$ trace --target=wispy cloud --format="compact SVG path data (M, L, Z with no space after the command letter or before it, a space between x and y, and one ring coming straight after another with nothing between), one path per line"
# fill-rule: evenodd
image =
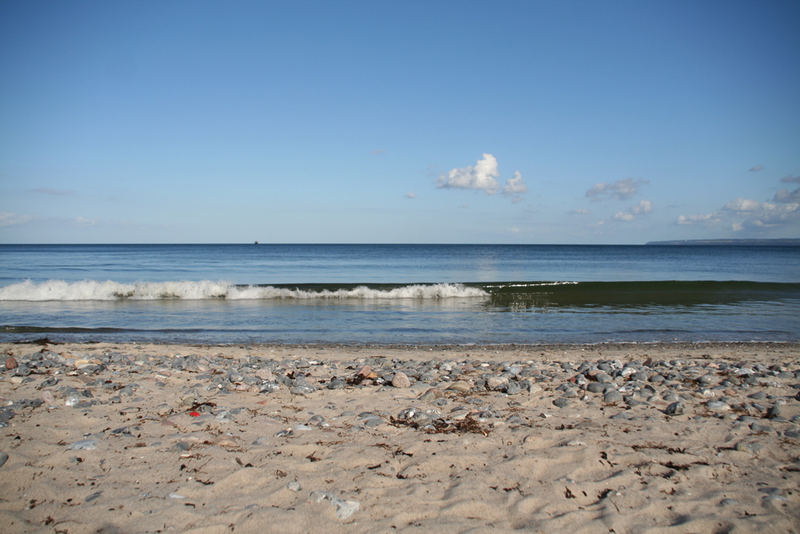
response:
M720 211L736 218L731 226L735 229L753 228L757 229L777 227L800 221L800 203L796 202L760 202L755 200L739 198L726 204Z
M97 221L92 219L87 218L80 216L79 216L74 219L75 224L76 223L82 226L91 226L95 225Z
M691 225L701 223L710 223L719 222L720 219L718 215L714 213L708 213L710 214L686 215L680 215L677 220L677 224L682 225Z
M725 210L739 213L756 211L761 207L762 203L758 201L750 199L738 198L734 200L727 203L723 208Z
M800 183L800 176L794 176L788 175L790 176L786 176L781 179L781 182L786 183Z
M494 195L500 190L498 164L497 160L492 154L484 153L474 166L468 166L460 168L455 168L440 176L437 182L437 187L445 189L469 189L483 191L489 195ZM515 170L513 177L507 180L502 190L504 194L513 196L517 199L528 190L521 173Z
M569 213L573 215L586 215L590 213L590 211L586 209L575 209L569 212Z
M621 211L616 213L613 218L615 220L627 222L633 221L638 217L652 212L652 202L648 200L641 200L637 205L633 206L627 211Z
M27 215L19 214L12 212L0 212L0 227L6 227L19 225L24 224L31 221L32 217Z
M372 155L382 155L386 153L385 149L374 149L370 151L371 156Z
M412 192L408 192L403 196L407 199L416 199L417 197L416 193Z
M641 186L649 183L649 180L640 179L626 178L610 183L596 183L593 187L586 191L585 196L592 199L611 198L622 200L628 199L636 194Z
M728 202L716 211L708 214L688 215L680 215L677 220L677 224L688 225L703 223L710 225L723 224L729 225L734 232L750 230L756 233L765 229L781 227L800 223L800 187L792 191L785 189L780 190L773 196L772 201L762 201L740 197ZM795 182L795 177L786 177L780 181L787 183Z
M758 172L763 170L764 168L765 167L761 164L757 164L747 170L750 172Z
M773 197L773 202L782 203L800 203L800 187L790 192L786 189L779 190Z
M503 190L504 194L512 195L516 195L524 193L528 191L528 188L524 181L522 176L519 171L515 171L514 176L507 180L506 184Z

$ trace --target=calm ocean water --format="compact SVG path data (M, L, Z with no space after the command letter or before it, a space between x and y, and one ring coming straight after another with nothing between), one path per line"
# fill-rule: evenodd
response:
M202 343L361 343L406 344L591 343L613 341L800 341L800 247L689 246L402 245L0 245L0 342L44 338L66 341L160 341Z

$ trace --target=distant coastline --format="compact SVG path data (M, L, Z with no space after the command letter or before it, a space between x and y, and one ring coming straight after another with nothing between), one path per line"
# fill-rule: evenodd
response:
M708 239L686 240L653 241L645 243L647 245L670 246L711 246L715 245L726 246L734 245L747 246L800 246L800 239L782 238L784 239Z

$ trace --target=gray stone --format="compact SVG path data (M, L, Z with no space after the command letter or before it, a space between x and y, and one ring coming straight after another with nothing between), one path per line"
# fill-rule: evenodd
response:
M614 403L622 401L622 395L619 391L611 389L613 390L606 391L604 395L604 403Z
M568 399L564 397L561 397L554 400L553 399L553 404L557 407L562 408L566 407L569 403L569 399Z
M92 439L86 439L84 440L80 440L73 443L67 448L70 450L93 450L97 448L97 441Z
M683 414L685 410L683 404L679 400L668 405L664 411L665 414L674 416Z
M346 381L339 377L334 377L328 382L327 389L331 390L342 389L346 386Z
M606 385L598 382L592 382L587 385L587 391L591 393L595 393L597 394L602 393L606 390Z
M710 410L718 413L725 412L730 410L730 406L724 402L717 400L713 400L706 403L706 407Z
M781 418L782 416L782 411L780 405L776 404L775 403L767 412L766 417L770 419L774 419Z
M3 452L0 452L0 467L2 467L7 461L9 457L7 453Z
M510 425L524 425L525 423L524 419L518 415L514 414L515 415L512 415L506 419L506 423Z

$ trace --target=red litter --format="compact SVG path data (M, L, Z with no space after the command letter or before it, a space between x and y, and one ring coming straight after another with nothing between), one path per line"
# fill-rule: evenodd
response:
M189 412L189 415L193 417L197 417L201 414L200 413L196 411L193 411Z

